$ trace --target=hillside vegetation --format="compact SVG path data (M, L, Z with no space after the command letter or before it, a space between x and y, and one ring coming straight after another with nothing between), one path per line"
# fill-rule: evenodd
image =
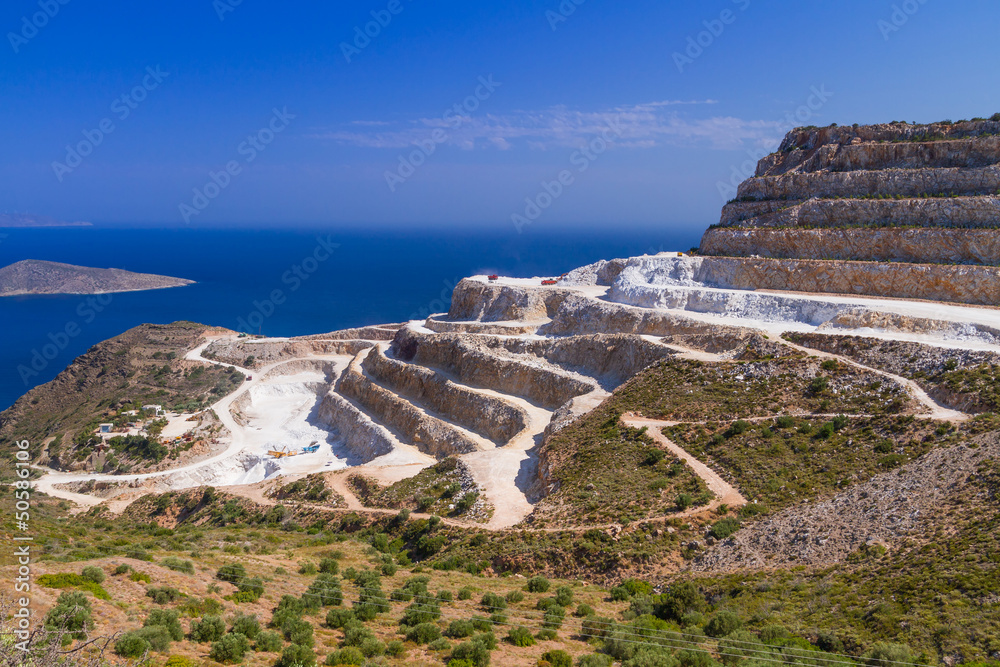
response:
M186 321L165 325L142 325L96 345L78 358L51 382L33 389L0 415L0 452L10 452L15 441L29 440L32 456L38 456L44 443L50 440L49 456L54 457L64 451L72 454L75 443L85 441L100 422L108 421L125 405L161 404L167 410L195 411L206 407L233 391L245 380L241 373L227 368L182 359L185 353L197 345L202 335L213 329Z

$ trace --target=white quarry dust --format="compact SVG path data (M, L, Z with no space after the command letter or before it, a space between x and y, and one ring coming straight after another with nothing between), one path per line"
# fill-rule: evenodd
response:
M222 439L225 450L205 460L158 473L118 476L49 472L37 482L37 490L89 507L105 501L101 498L54 488L57 484L93 480L137 485L140 491L177 490L205 485L232 487L235 493L258 494L261 487L247 486L278 477L345 470L355 458L316 416L319 402L353 358L345 355L312 355L293 360L287 359L253 371L202 357L212 339L185 355L187 359L236 368L254 378L212 406L229 435ZM681 265L688 259L670 254L643 258L619 276L612 287L590 284L561 284L554 286L600 302L616 302L640 308L678 314L708 324L726 324L757 329L778 340L787 331L817 331L870 336L890 340L911 340L946 347L1000 350L989 329L995 327L1000 340L1000 309L867 297L722 289L693 282ZM529 426L501 448L477 436L484 450L460 456L496 512L486 527L498 530L518 524L533 510L527 491L537 482L538 449L544 431L554 414L525 400L492 390L464 385L469 389L518 405L529 414ZM388 484L412 476L436 461L409 443L393 439L393 451L350 469ZM939 321L947 325L940 330L913 331L834 327L829 319L859 310ZM735 506L744 500L711 469L697 466L695 460L666 439L650 433L662 445L688 461L722 501ZM963 414L940 407L912 382L892 376L905 384L934 418L960 420ZM600 391L574 399L573 415L596 407L608 394ZM362 509L341 474L326 476L354 509ZM541 278L521 279L501 278L491 284L540 289ZM298 451L317 442L318 452L275 459L268 452L274 450ZM177 436L195 423L172 418L169 433ZM687 349L685 356L714 362L718 356ZM332 377L317 369L320 362L332 367ZM303 370L302 360L318 363L316 370ZM242 340L246 343L267 343L285 339ZM417 322L410 324L423 333L434 333ZM656 431L663 424L642 422ZM464 431L444 415L434 415ZM537 338L536 334L516 334L522 338ZM108 503L120 511L124 502ZM823 355L813 350L805 350L810 355ZM484 275L472 279L488 282ZM861 366L842 357L844 363ZM219 334L215 339L234 337Z

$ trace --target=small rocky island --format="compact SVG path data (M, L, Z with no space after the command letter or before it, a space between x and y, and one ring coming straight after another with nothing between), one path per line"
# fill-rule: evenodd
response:
M149 290L183 286L193 284L191 280L151 274L136 273L119 269L105 269L85 267L56 262L36 260L23 260L0 269L0 297L25 295L80 294L98 294Z

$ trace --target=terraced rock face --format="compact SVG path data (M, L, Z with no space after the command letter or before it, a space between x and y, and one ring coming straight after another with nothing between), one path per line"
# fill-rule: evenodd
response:
M1000 128L1000 121L981 121L952 124L915 125L901 124L791 131L777 152L759 161L756 175L740 185L736 199L724 206L719 225L705 232L701 246L702 254L807 259L851 259L921 263L1000 264L1000 232Z

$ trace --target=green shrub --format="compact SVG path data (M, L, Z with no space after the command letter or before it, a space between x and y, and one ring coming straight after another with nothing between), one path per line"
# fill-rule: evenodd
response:
M344 628L344 646L361 646L367 640L376 638L374 632L362 623L358 622L354 622L347 624Z
M726 636L740 628L742 624L738 616L732 612L727 610L722 610L710 619L705 628L705 632L708 636L717 638Z
M424 602L416 601L406 608L403 616L400 621L401 625L413 626L424 623L429 623L437 620L441 615L440 607L436 601L430 601Z
M104 570L95 566L89 566L84 568L83 569L81 575L84 579L96 584L101 584L106 578Z
M885 667L886 664L901 663L916 663L916 656L908 645L904 644L880 642L876 642L869 650L862 655L862 659L868 667Z
M328 612L326 618L326 623L328 627L333 629L342 628L350 622L355 620L355 616L352 610L341 608L339 609L333 609Z
M496 593L488 592L482 596L480 603L480 607L485 611L489 612L506 609L507 603L505 599Z
M451 649L451 644L445 637L441 637L433 641L428 644L428 649L435 651L445 651Z
M343 665L350 665L359 666L365 664L366 659L363 653L357 647L347 647L333 652L328 655L325 661L326 665L334 666Z
M217 572L216 577L217 579L238 585L242 580L247 578L247 573L243 565L238 563L232 563L222 566Z
M737 630L720 639L718 649L723 661L726 665L736 665L745 659L758 657L761 653L760 639L752 633L742 630Z
M525 628L519 627L514 627L509 630L506 638L508 642L517 647L521 648L535 645L535 640L530 631Z
M281 649L283 643L280 635L273 631L263 631L256 637L254 649L258 652L275 652Z
M439 590L436 597L438 601L443 602L452 602L454 597L452 592L443 588L442 590Z
M386 649L386 645L381 641L374 637L370 637L362 641L359 648L363 655L369 658L377 657L383 655Z
M459 589L457 596L458 600L468 600L472 598L473 592L471 588L467 587L462 587L464 588Z
M542 660L548 662L553 667L572 667L572 658L568 653L562 650L551 650L543 654L541 658Z
M195 667L194 663L189 659L183 656L174 655L169 657L163 667Z
M285 637L290 643L308 647L312 647L314 643L313 632L313 626L308 622L301 619L287 621L282 627L282 631Z
M448 665L452 665L456 661L461 661L474 667L488 667L491 661L490 650L485 643L477 641L462 642L452 650Z
M151 644L147 641L136 631L131 631L122 635L116 642L114 646L114 652L118 655L125 658L140 658L151 650Z
M558 633L553 629L549 629L543 628L535 634L536 639L543 641L550 641L554 640L558 638Z
M174 641L179 641L183 639L184 633L181 625L179 621L179 612L174 610L160 609L152 609L142 625L145 627L162 627L166 629L170 637Z
M459 619L451 622L445 633L448 637L455 638L466 638L472 635L476 631L471 621L466 619Z
M261 630L259 621L256 615L237 614L234 618L231 632L241 634L248 639L253 640L259 635Z
M524 600L524 593L518 590L514 590L506 593L505 600L509 603L518 603Z
M213 642L218 640L225 634L226 630L225 624L221 618L217 616L207 616L200 620L192 621L190 628L190 636L193 641L204 643Z
M180 591L173 587L165 586L163 587L151 587L147 589L146 596L151 598L154 603L164 605L174 602L182 597Z
M320 572L335 575L339 574L339 563L335 558L325 557L320 560L318 568Z
M129 579L134 582L151 583L151 578L148 574L136 571L134 571L129 575Z
M406 655L405 645L402 641L396 640L391 640L386 645L386 655L396 658L400 658Z
M654 466L662 461L666 456L665 452L657 448L652 448L647 451L642 463L647 466Z
M310 585L303 596L304 605L308 609L317 609L321 607L338 606L342 604L343 598L340 581L336 576L326 573L321 573Z
M595 611L590 605L586 604L580 604L575 611L574 615L581 618L595 615Z
M562 607L557 605L553 605L546 610L543 617L543 627L547 629L556 629L560 628L565 617L565 609Z
M225 635L217 641L212 644L209 654L209 657L213 660L220 663L234 663L242 661L245 655L250 649L250 644L247 637L240 633L231 633Z
M442 632L436 623L421 623L411 627L407 631L406 636L407 640L420 644L427 644L440 638Z
M300 565L298 572L299 574L308 575L312 575L317 573L318 571L316 564L308 561L303 561Z
M719 540L726 539L740 528L741 524L738 518L734 517L726 517L713 524L710 530L710 534L715 538Z
M86 639L87 631L93 627L92 609L90 602L82 592L67 592L60 595L55 606L46 615L44 624L47 631L63 631L67 633L67 638L78 639Z
M571 588L567 586L562 586L557 589L555 597L556 604L557 604L563 607L567 607L571 605L574 598L574 594Z
M766 643L778 643L783 640L788 639L791 635L785 626L779 625L769 625L760 630L759 636L760 640Z
M131 566L124 564L119 564L115 569L113 573L116 577L117 576L128 573L132 570ZM180 657L179 655L175 657Z
M184 560L174 557L167 557L161 563L166 567L172 570L191 575L195 574L195 570L193 562L189 560Z
M550 587L550 583L547 578L540 576L535 576L528 580L526 588L528 592L537 593L544 593L548 591Z
M49 588L62 589L75 587L90 592L98 599L107 600L111 599L107 592L98 584L79 575L74 573L59 573L55 574L44 574L37 577L36 584Z
M316 657L311 647L302 646L294 644L291 644L284 649L281 656L276 662L274 667L313 667L316 663Z
M578 659L578 667L612 667L613 663L613 659L609 656L604 654L589 654Z

